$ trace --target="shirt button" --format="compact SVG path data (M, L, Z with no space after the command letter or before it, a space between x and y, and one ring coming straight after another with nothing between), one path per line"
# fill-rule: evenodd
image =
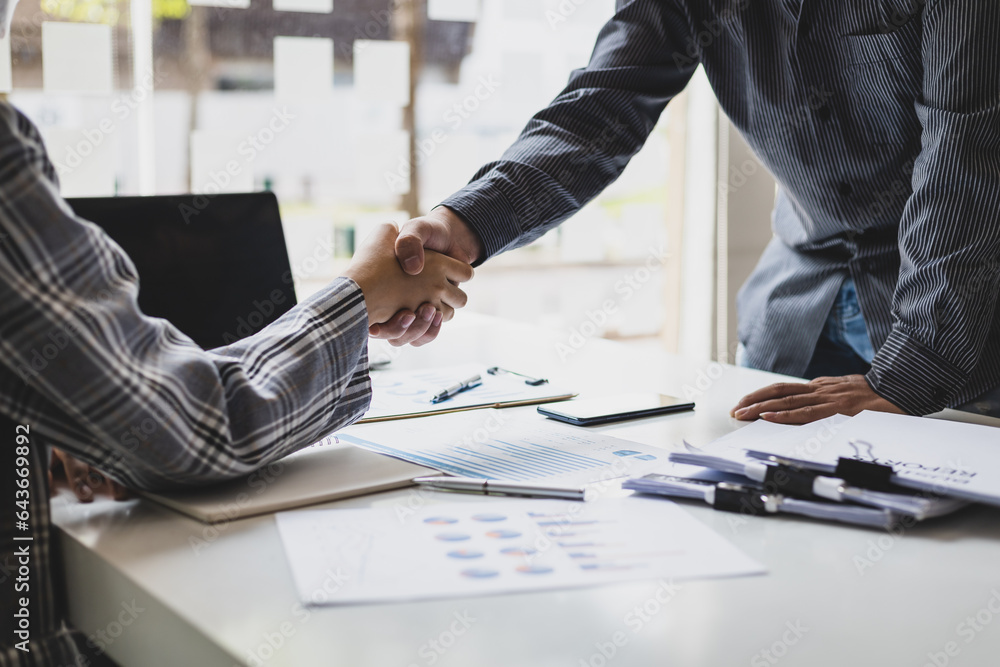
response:
M849 183L845 182L840 182L837 186L837 190L840 195L845 198L850 196L853 192L853 188Z
M829 104L824 103L816 109L815 113L820 120L824 121L828 121L832 116L832 110Z

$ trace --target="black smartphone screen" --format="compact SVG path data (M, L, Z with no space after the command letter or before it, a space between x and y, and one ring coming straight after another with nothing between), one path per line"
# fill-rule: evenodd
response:
M538 407L536 411L547 417L575 425L593 425L670 413L693 409L695 404L687 400L665 395L652 393L637 393L591 399L576 400L554 403Z

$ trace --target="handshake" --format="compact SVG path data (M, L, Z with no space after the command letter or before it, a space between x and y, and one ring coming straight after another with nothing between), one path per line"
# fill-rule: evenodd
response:
M361 289L367 305L370 335L387 340L396 347L409 343L420 347L436 338L442 324L453 317L455 309L463 307L468 298L458 285L471 279L474 273L471 264L482 256L483 250L479 238L457 214L444 207L439 207L427 215L408 221L399 231L393 223L384 223L359 246L344 276L355 281Z

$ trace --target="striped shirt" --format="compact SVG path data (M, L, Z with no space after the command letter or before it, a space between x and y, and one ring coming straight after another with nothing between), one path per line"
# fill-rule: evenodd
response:
M876 356L866 378L877 393L911 413L922 414L963 403L1000 384L1000 100L1000 1L968 0L619 0L617 13L602 29L588 67L573 72L563 93L532 118L516 142L495 162L485 165L467 186L444 201L481 236L487 257L530 242L577 211L617 177L644 142L667 103L683 89L699 65L703 67L724 111L780 185L772 220L774 237L738 296L739 333L751 366L797 376L804 373L843 279L853 278Z
M254 336L221 348L204 351L168 322L143 315L137 305L138 282L134 266L122 249L96 226L77 218L59 195L55 175L37 131L25 117L8 105L0 102L0 441L5 454L0 525L3 541L0 552L0 665L74 665L80 638L64 628L58 583L49 564L49 517L47 501L47 445L59 446L129 487L151 491L238 477L318 440L363 414L370 401L367 352L367 311L361 291L353 281L340 278ZM24 466L30 475L27 528L14 523L16 425L29 428ZM30 591L15 594L12 573L18 571L20 557L11 535L31 536ZM14 648L14 608L20 595L26 596L31 617L30 653Z

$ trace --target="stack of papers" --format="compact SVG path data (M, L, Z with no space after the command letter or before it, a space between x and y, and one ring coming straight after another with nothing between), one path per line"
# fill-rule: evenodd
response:
M757 442L748 448L748 454L759 459L776 456L832 473L841 457L892 467L891 481L896 485L933 495L939 495L1000 506L1000 430L996 427L869 411L865 411L854 417L831 425L824 436L803 438L793 434Z
M640 478L629 480L624 487L643 493L702 500L719 508L737 512L744 507L755 514L788 513L869 526L888 527L905 520L917 521L952 513L972 501L1000 504L999 431L992 427L865 411L854 418L839 416L798 427L755 422L700 449L688 446L688 451L671 453L670 464ZM880 464L874 467L863 465L862 478L846 472L858 464ZM880 482L867 476L871 474L884 477Z

